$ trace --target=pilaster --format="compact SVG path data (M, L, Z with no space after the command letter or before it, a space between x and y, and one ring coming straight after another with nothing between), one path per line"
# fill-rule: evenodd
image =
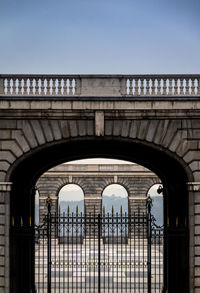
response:
M102 199L101 195L88 195L86 194L84 198L85 212L85 214L97 214L95 215L101 214L102 210Z
M9 223L10 207L10 193L12 185L12 183L10 182L0 182L0 292L4 292L8 293L9 291L9 227L10 221Z
M189 204L189 217L190 249L190 286L191 292L199 292L200 288L200 182L188 182L187 185L188 185L189 199L188 198Z

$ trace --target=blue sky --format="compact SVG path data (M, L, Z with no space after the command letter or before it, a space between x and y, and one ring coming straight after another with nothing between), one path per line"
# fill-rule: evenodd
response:
M194 0L70 0L0 0L0 73L110 73L133 73L200 73L200 0Z

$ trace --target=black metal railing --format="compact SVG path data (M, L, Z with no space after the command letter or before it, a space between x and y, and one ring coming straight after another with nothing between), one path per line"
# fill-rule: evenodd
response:
M68 213L60 215L48 213L44 221L43 225L36 228L35 259L35 280L37 292L99 292L144 292L148 293L153 292L162 292L163 282L163 229L153 224L153 218L149 207L146 213L139 213L130 215L124 214L106 214L101 215L89 214L90 215Z

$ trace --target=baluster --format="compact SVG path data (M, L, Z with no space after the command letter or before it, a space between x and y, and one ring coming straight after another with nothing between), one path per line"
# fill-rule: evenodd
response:
M40 89L40 93L41 95L45 95L45 78L41 78L40 81L41 82Z
M161 78L157 78L157 95L161 95L162 94L161 91Z
M27 95L28 93L27 80L26 78L23 78L23 95Z
M75 81L75 95L80 95L81 93L81 82L79 78L76 78Z
M169 95L173 95L173 91L172 78L169 78Z
M191 80L191 95L195 95L195 80L193 77Z
M175 78L174 81L174 95L178 95L178 79Z
M185 94L188 95L189 95L190 84L189 83L189 79L185 79L186 84L185 89Z
M62 79L60 78L58 78L57 81L58 85L57 83L57 93L58 95L62 95L62 87L61 83Z
M49 96L51 95L51 89L50 82L51 84L51 79L47 77L46 80L46 95Z
M180 77L180 87L179 85L180 93L179 91L180 95L184 95L184 79L181 79Z
M197 81L197 95L200 95L200 77Z
M7 78L7 94L11 94L12 93L11 86L11 78Z
M5 79L1 77L0 78L0 95L3 94L7 93L6 92L6 79Z
M34 86L34 79L32 78L29 79L30 83L30 95L33 95L35 93L33 92Z
M68 90L67 81L68 79L63 79L63 95L67 95L67 88Z
M73 89L73 96L75 93L75 79L73 77L73 83L72 81Z
M56 95L56 79L54 78L52 78L52 95Z
M133 79L130 78L129 81L129 95L131 95L132 97L133 93Z
M127 79L126 82L126 94L129 95L130 95L130 79Z
M16 94L19 95L20 93L20 89L19 91L20 85L20 80L21 79L17 78L16 85Z
M148 78L146 78L146 95L150 95L151 94L150 91L150 79Z
M22 93L22 79L19 78L18 81L18 95L21 95Z
M39 78L35 78L35 95L39 95Z
M151 78L153 79L152 80L151 79L152 83L151 89L152 88L151 94L155 96L156 94L156 79Z
M73 95L73 84L72 83L73 79L71 77L69 80L69 95Z
M12 94L15 95L17 92L17 86L16 82L17 84L17 79L13 79L15 78L11 79L13 80L13 90Z
M165 78L163 78L163 95L166 96L167 94L167 79Z
M138 78L135 78L135 96L139 96L139 82Z
M144 80L142 77L140 80L140 86L141 84L140 89L140 95L144 95L145 94L144 91Z

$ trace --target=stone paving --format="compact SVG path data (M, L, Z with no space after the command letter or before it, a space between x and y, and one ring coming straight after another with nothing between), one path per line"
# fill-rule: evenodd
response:
M93 245L89 246L86 244L80 245L52 245L51 262L51 292L82 292L89 293L98 292L98 248L95 242ZM136 292L147 293L148 272L147 263L147 247L135 247L132 245L101 245L100 255L101 259L100 274L101 292ZM163 245L152 245L151 252L151 278L152 288L151 292L157 293L162 292L163 274ZM35 266L35 277L37 292L47 292L47 249L46 245L36 245Z

